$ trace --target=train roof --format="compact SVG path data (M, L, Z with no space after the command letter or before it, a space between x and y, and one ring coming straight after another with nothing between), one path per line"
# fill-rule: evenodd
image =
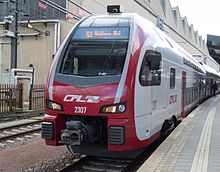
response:
M131 21L133 18L133 14L125 13L118 13L116 14L95 15L92 15L86 18L79 26L80 27L98 27L115 26L129 26Z

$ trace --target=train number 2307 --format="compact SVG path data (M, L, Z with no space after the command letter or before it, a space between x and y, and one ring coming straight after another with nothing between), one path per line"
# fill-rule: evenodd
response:
M83 114L86 113L87 107L85 107L75 106L75 113L79 114Z

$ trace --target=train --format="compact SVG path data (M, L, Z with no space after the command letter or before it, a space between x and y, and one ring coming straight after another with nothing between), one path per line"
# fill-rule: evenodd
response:
M47 145L57 146L62 145L66 145L69 151L73 153L79 153L89 155L104 156L133 155L148 146L158 138L167 136L178 124L185 117L199 104L213 95L212 87L214 83L220 86L220 77L219 73L205 64L197 60L151 22L139 15L134 13L122 13L116 8L109 8L108 14L102 15L91 15L79 21L72 29L63 42L56 54L51 67L46 85L45 102L45 117L42 123L42 137L45 141Z

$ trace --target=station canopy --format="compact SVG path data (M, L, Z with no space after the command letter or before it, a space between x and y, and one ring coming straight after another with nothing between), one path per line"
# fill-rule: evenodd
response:
M207 45L210 56L212 56L220 65L220 36L213 35L209 35L208 33L207 38Z

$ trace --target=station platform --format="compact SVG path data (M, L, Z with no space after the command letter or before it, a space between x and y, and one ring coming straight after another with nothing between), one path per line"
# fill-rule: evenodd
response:
M209 99L203 103L188 115L183 121L169 136L157 149L139 169L138 172L220 172L220 95L218 95Z

